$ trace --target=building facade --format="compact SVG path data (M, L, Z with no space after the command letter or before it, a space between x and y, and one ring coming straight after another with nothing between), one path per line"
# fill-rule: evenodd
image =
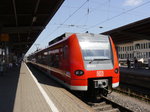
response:
M138 61L142 62L143 63L148 64L148 59L150 59L150 40L136 40L138 41L134 41L129 43L120 44L116 45L117 47L118 55L120 63L121 62L126 61L128 59L132 61L134 60L134 57L136 57Z

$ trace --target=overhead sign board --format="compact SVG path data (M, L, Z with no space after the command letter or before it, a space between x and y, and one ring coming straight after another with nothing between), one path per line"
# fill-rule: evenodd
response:
M0 41L5 42L9 41L9 35L7 34L0 34Z

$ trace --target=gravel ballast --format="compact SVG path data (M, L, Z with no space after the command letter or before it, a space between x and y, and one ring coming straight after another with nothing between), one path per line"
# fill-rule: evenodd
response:
M135 112L150 112L150 104L141 100L128 96L120 93L112 92L113 93L109 94L107 98L125 107L126 107L131 110Z

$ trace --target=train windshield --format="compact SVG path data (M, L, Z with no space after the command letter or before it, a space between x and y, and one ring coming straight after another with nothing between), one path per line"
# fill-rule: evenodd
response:
M91 42L87 41L81 41L80 44L82 51L84 59L85 60L107 60L111 59L111 50L109 40L105 41L89 41Z

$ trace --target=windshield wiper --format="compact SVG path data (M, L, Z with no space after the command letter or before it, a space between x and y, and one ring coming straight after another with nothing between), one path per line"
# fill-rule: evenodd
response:
M89 62L90 64L94 61L100 61L109 60L111 59L93 59Z

